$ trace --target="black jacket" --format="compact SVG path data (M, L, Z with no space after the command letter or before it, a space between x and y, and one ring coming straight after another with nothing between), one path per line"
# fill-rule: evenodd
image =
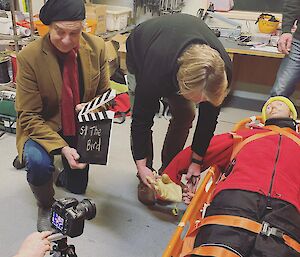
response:
M296 20L298 20L298 26L294 36L296 39L300 40L299 17L300 19L300 0L285 0L283 7L283 13L282 32L285 33L290 33L291 31L291 29Z
M133 117L131 129L132 138L133 154L135 160L144 159L147 155L148 147L147 146L153 123L153 118L158 108L159 98L171 96L179 91L176 75L179 67L177 60L185 48L195 43L206 44L218 51L225 63L228 80L231 81L232 65L229 57L221 43L214 34L203 21L193 16L185 14L175 14L154 18L139 25L134 29L128 38L126 43L127 51L127 67L130 73L135 74L137 84L135 94L135 103L133 109ZM204 155L215 129L220 109L215 107L207 101L199 105L200 114L198 120L192 146L193 151L202 156Z

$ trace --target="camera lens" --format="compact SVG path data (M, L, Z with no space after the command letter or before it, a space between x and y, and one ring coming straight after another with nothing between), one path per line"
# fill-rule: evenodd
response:
M90 220L94 218L96 215L96 206L94 202L92 200L88 199L84 199L77 205L76 209L80 212L81 212L84 219Z

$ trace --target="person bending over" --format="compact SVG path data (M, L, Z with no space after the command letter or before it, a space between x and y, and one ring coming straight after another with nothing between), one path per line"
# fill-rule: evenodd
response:
M140 182L138 186L138 199L143 203L149 205L154 204L154 196L146 177L154 177L152 164L153 158L152 133L153 119L159 105L159 100L162 96L167 99L172 117L165 138L161 155L162 164L159 170L160 174L164 170L177 153L183 149L195 116L195 105L199 103L199 117L197 123L192 145L193 155L193 160L188 169L188 178L200 173L202 160L211 139L214 133L221 105L228 92L232 74L232 66L231 61L222 44L214 34L203 21L193 16L185 14L167 15L151 19L137 26L131 33L126 42L129 91L133 105L131 132L132 153L135 161L138 175Z

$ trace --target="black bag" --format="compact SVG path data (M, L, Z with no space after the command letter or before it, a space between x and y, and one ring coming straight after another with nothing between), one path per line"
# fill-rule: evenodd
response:
M91 112L111 100L115 97L115 90L108 90L101 96L95 99L90 102L82 109L78 115L79 125L78 137L77 150L80 156L79 162L83 163L94 164L106 165L108 162L109 150L111 134L112 124L113 124L114 112L113 111Z

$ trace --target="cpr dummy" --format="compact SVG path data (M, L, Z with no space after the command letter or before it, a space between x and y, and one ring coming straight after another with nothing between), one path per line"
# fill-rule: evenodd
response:
M155 178L147 177L148 182L151 184L156 193L156 197L161 200L169 202L182 202L182 187L173 182L167 174L162 174L164 175Z

